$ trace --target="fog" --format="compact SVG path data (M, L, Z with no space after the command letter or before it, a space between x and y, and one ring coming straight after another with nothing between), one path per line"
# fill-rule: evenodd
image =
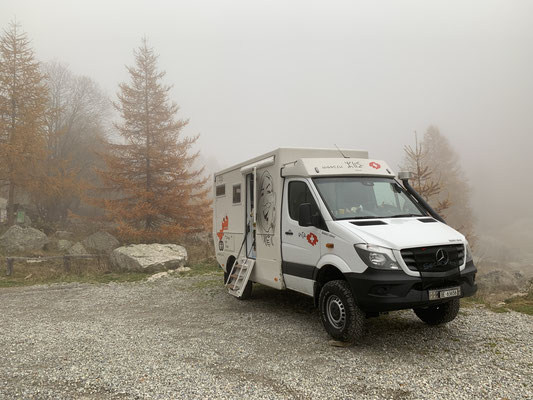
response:
M160 68L167 71L166 82L174 84L172 97L181 107L180 116L191 120L185 134L201 134L197 147L212 168L223 167L281 146L366 148L372 156L398 167L403 157L403 145L413 143L415 130L422 135L430 124L437 125L461 156L462 164L473 187L472 201L480 229L488 232L520 225L524 232L533 228L533 217L530 154L533 143L533 3L529 1L380 1L359 2L271 1L90 1L1 1L0 26L4 27L15 18L29 35L40 61L57 60L67 64L73 72L91 77L113 98L119 82L129 79L124 66L133 64L133 52L144 35L160 55Z

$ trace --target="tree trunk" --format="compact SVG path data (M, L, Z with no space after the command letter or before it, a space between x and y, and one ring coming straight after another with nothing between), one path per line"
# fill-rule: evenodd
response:
M9 187L8 197L7 210L7 220L8 226L10 226L14 224L14 195L15 187L14 183L10 180Z

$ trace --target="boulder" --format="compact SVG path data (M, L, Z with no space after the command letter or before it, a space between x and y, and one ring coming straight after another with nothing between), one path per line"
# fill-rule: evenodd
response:
M58 241L57 239L57 247L58 251L64 252L71 248L74 244L74 243L68 240L63 239L59 239Z
M132 270L162 271L181 267L187 262L187 252L184 247L174 244L137 244L117 248L111 254L111 262L116 266L122 269Z
M49 241L48 237L42 232L36 229L29 227L23 227L16 225L9 228L0 238L0 248L9 254L12 253L19 253L28 251L41 250Z
M513 292L519 292L527 283L527 281L522 273L518 271L495 270L487 273L478 275L476 281L480 290L486 293Z
M68 249L67 252L68 255L83 255L87 254L87 250L84 247L80 242L77 242Z
M54 235L55 238L60 239L68 240L73 238L74 234L72 232L66 231L56 231Z
M110 253L116 248L120 245L119 241L112 235L104 231L99 231L84 239L81 243L89 252L94 253Z

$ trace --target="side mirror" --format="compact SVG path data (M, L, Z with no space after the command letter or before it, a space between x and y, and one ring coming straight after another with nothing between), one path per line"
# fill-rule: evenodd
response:
M413 178L414 176L413 172L403 171L398 173L398 179L402 181L404 180L408 180Z
M311 226L313 225L312 221L311 212L311 204L309 203L303 203L299 205L299 215L298 222L300 226L305 226L303 227Z

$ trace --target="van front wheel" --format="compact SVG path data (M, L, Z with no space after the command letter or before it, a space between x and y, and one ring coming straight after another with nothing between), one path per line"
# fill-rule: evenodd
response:
M418 317L420 319L424 322L429 325L438 325L442 324L447 323L455 319L458 314L460 306L460 300L457 298L441 304L425 308L418 308L412 309Z
M326 330L334 339L347 342L354 342L362 335L365 316L361 310L356 304L349 286L346 281L340 280L335 280L326 283L320 292L319 301L319 309L322 322Z

